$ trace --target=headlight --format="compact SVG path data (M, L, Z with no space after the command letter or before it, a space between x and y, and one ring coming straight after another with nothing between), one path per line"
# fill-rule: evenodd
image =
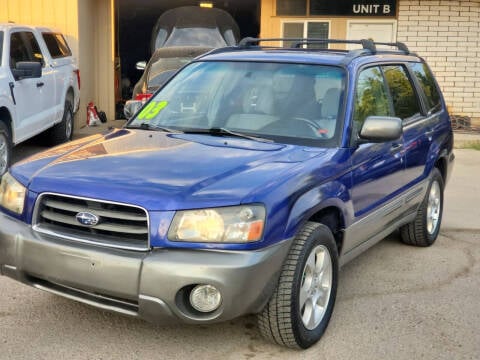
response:
M168 238L173 241L198 242L237 243L241 243L257 241L261 239L263 233L265 218L265 208L260 205L243 205L230 207L204 209L183 211L178 211L173 220L168 233Z
M5 208L20 215L23 212L25 196L26 192L26 188L22 185L7 172L3 176L1 180L0 189L0 205Z

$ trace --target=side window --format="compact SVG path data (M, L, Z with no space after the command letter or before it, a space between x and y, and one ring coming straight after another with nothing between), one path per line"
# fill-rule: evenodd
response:
M388 85L392 99L395 115L396 116L402 119L410 118L421 113L420 106L413 86L408 76L404 67L399 65L383 66L384 75Z
M392 116L384 79L379 67L374 67L363 70L359 75L356 87L354 113L353 117L356 130L358 130L368 116Z
M435 111L440 108L440 95L436 84L433 75L425 63L415 63L410 66L421 87L425 96L426 103L429 112Z
M10 45L10 67L15 68L17 62L24 61L30 61L28 51L24 43L20 33L19 32L11 34Z
M17 62L22 61L27 61L40 62L44 64L43 56L40 50L40 48L32 32L16 32L11 35L10 44L10 67L13 68L15 67Z
M71 56L71 51L62 34L54 33L42 33L42 36L47 46L49 52L52 58L59 58L64 57Z

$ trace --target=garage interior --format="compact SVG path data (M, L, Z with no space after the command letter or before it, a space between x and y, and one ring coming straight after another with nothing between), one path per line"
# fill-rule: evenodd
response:
M130 96L129 92L142 75L141 71L134 68L137 61L148 60L151 55L149 47L152 30L158 18L164 11L181 6L199 6L201 2L192 0L116 0L115 5L115 55L117 59L116 70L116 102L128 100ZM207 1L215 7L229 12L239 25L241 36L258 36L260 29L260 0L245 0L239 1L225 0L223 1Z

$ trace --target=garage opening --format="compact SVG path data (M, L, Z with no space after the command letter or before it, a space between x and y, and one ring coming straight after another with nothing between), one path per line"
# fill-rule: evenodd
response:
M116 33L115 37L116 45L116 102L120 103L131 98L134 85L141 77L142 71L136 69L135 64L140 61L147 61L151 58L150 44L153 28L159 16L167 10L182 6L199 6L201 1L183 0L117 0L115 5ZM239 1L206 1L212 6L226 11L232 16L239 26L241 37L250 36L258 36L260 31L260 0L245 0ZM121 115L121 111L117 111L117 116Z

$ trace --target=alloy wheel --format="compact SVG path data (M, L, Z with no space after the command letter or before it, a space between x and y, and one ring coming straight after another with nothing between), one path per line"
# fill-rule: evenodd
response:
M429 234L433 234L436 231L439 221L441 209L441 197L440 186L438 182L434 181L431 186L428 199L426 217L427 215L427 230Z
M305 264L302 276L302 281L299 296L299 304L302 321L306 329L311 330L315 329L321 322L326 312L330 297L333 278L333 269L331 256L327 248L322 245L314 247L310 253Z

